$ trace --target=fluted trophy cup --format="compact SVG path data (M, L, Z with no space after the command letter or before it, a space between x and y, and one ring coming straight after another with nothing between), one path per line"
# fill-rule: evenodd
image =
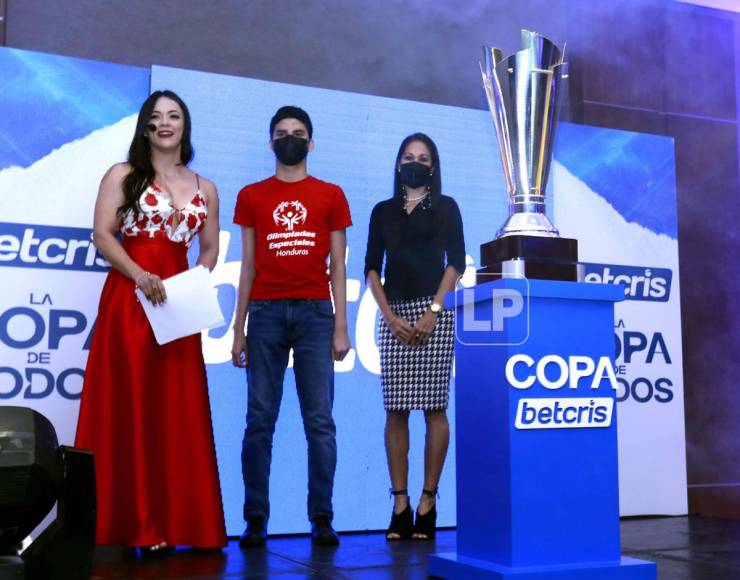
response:
M508 195L509 217L496 233L496 239L481 246L481 268L478 272L478 282L504 276L565 280L579 280L577 240L560 237L558 231L545 213L545 199L560 104L567 73L564 51L539 33L521 30L522 49L507 58L499 48L484 46L481 67L483 82L496 132Z

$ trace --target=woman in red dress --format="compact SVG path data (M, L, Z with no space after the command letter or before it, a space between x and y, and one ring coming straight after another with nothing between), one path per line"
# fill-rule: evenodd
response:
M213 269L218 255L218 198L215 186L186 167L193 157L190 116L185 103L171 91L156 91L145 102L140 111L127 162L111 166L101 182L94 215L94 243L112 266L101 295L99 311L86 369L75 445L94 451L97 494L97 543L140 547L151 552L179 545L206 548L222 547L227 543L215 454L205 369L199 333L159 346L134 291L137 286L155 306L167 301L162 280L188 268L187 249L196 235L200 237L198 263Z

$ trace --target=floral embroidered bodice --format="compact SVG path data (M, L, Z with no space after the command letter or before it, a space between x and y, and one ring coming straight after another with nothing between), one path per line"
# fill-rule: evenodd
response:
M121 220L120 231L124 236L166 237L173 242L184 243L189 246L196 235L204 225L208 212L205 197L199 189L185 206L180 209L174 207L171 197L159 189L156 183L151 183L138 199L141 211L137 213L130 209Z

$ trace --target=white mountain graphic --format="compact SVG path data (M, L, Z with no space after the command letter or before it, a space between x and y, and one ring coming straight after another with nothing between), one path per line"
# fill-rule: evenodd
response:
M125 161L128 149L135 127L136 115L131 115L114 124L95 131L84 137L61 146L26 168L12 167L0 171L0 221L17 223L44 224L72 227L92 227L94 205L100 181L109 167L115 163Z

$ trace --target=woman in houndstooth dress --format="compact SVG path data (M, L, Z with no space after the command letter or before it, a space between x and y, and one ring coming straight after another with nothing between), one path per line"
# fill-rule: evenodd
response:
M456 201L441 193L440 163L436 145L428 136L416 132L402 141L396 160L393 198L377 203L371 215L365 267L366 279L381 312L378 335L381 363L381 378L386 415L385 442L395 504L387 536L391 540L408 538L429 539L434 537L436 521L436 493L449 442L449 427L446 415L454 339L454 313L443 308L444 295L453 289L465 266L465 255L462 222ZM410 410L424 410L426 425L424 484L414 523L407 490L409 435L408 422ZM385 257L384 284L380 276Z

